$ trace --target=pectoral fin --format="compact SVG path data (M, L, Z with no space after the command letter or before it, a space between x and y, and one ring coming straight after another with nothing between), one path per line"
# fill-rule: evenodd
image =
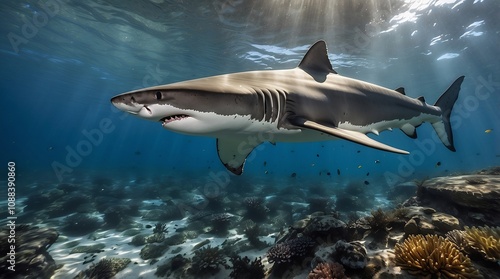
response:
M249 154L253 151L255 147L261 144L263 142L252 140L251 138L233 139L225 139L217 138L217 150L219 158L226 168L231 172L237 175L241 175L243 171L244 164Z
M332 127L320 124L312 121L307 120L299 121L294 121L294 125L301 126L307 128L312 129L329 134L333 136L347 140L370 147L386 151L391 152L402 154L409 154L409 152L389 146L374 140L370 138L364 134L356 131L347 130L336 127Z

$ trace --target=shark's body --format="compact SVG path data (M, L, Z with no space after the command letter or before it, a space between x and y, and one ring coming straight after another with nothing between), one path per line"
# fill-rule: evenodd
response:
M219 157L228 170L236 174L241 174L246 157L257 146L263 142L302 142L328 140L340 138L382 150L404 154L408 152L380 143L366 136L367 132L376 134L387 129L399 128L408 136L416 138L415 128L424 122L430 122L445 146L454 151L452 131L449 119L452 107L457 98L464 77L459 77L438 100L435 105L426 104L423 98L414 99L405 95L403 87L393 90L362 81L341 76L334 71L327 56L326 45L322 40L311 47L297 68L286 70L272 70L235 73L192 80L138 90L115 96L111 101L116 107L145 119L162 122L162 126L169 130L190 135L207 136L217 138L217 146Z

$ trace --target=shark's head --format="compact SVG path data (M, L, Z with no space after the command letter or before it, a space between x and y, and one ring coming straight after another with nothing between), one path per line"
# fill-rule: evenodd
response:
M183 83L174 84L152 87L129 92L118 95L111 99L112 104L119 109L134 115L143 119L160 122L165 129L186 134L195 135L214 135L226 131L241 129L241 125L244 125L243 121L233 121L236 117L248 120L252 112L253 106L235 106L235 102L245 97L244 95L231 93L219 88L201 89L200 84L191 84L187 89Z
M157 88L155 89L145 89L124 93L116 96L111 99L112 104L119 109L144 119L154 121L159 121L166 124L172 122L195 116L186 114L186 110L178 109L170 105L168 101L175 98L174 94L168 94L163 90Z

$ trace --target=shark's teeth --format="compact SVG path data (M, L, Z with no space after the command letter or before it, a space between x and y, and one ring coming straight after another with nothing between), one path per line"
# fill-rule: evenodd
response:
M174 115L165 117L161 119L160 118L160 122L164 125L171 122L178 120L185 119L183 118L188 118L189 116L184 114L180 114L178 115Z

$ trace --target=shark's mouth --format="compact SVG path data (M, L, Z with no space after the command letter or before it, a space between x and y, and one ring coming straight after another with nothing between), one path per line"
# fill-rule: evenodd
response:
M183 114L179 114L177 115L173 115L165 117L161 119L160 118L160 122L162 122L162 125L165 125L171 122L180 120L190 117L187 115Z

